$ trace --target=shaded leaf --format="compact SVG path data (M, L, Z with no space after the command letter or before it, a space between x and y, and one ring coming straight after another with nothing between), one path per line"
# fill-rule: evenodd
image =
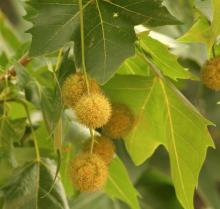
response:
M35 164L29 164L27 167L27 165L22 169L16 173L17 175L11 179L11 181L8 185L4 186L1 190L3 192L4 196L4 208L6 209L13 208L18 209L22 208L27 209L32 207L33 208L37 208L37 201L36 201L38 194L37 189L39 178L38 174L39 170L39 167Z
M53 167L53 163L50 161L38 164L39 163L30 163L19 169L17 171L7 184L1 188L1 192L3 192L4 198L4 203L3 208L6 209L12 209L10 208L18 209L49 208L51 207L55 209L69 209L69 208L64 192L62 185L58 180L55 186L49 195L44 198L41 198L43 194L45 194L49 189L53 181L54 176L53 176L55 172Z
M21 43L20 42L15 32L11 26L5 20L3 16L1 17L0 18L0 36L2 40L3 44L1 46L5 52L11 55L14 55L15 51L17 50Z
M161 1L143 0L130 0L124 1L116 0L110 1L106 0L84 1L83 11L84 13L84 25L85 35L84 39L85 45L85 57L87 69L91 76L98 80L101 84L110 79L121 63L128 57L134 54L134 45L135 37L134 26L138 24L145 23L149 26L154 26L179 23L176 19L169 14L166 8L161 5ZM48 1L38 0L30 1L30 5L34 8L37 15L31 15L27 18L35 25L30 31L33 36L31 50L30 52L32 56L38 56L56 50L71 41L74 41L76 57L80 65L81 59L80 29L78 0L52 0Z
M208 153L208 155L205 164L201 173L200 180L199 190L201 195L204 199L206 203L209 207L215 208L219 208L220 206L220 198L219 200L220 193L219 188L220 178L219 161L220 157L219 150L220 152L219 147L215 150L210 150Z
M15 167L17 164L17 160L16 162L15 156L13 151L14 147L13 143L19 141L23 135L25 130L26 122L25 124L25 119L10 120L9 118L3 116L0 120L0 150L1 154L0 154L2 159L6 159L11 165L11 166Z
M64 52L62 60L60 67L57 72L57 77L59 81L61 87L63 83L67 76L68 77L71 73L75 73L76 69L75 68L75 64L72 57L69 57L69 50L65 51L67 52Z
M145 206L146 204L151 206L152 208L157 209L171 208L174 209L182 209L182 208L177 199L175 195L175 191L173 185L166 179L170 177L168 177L152 167L149 167L145 172L139 180L137 184L137 188L141 193L142 194L141 203L142 208L143 208L147 207Z
M62 111L62 103L61 99L60 88L57 83L53 77L52 73L48 71L46 71L44 76L43 79L38 75L39 76L34 76L30 73L26 71L24 67L20 65L16 65L17 83L17 84L20 89L25 91L26 96L27 100L29 100L37 106L40 107L46 124L49 132L53 131L60 117L60 115ZM44 82L46 82L48 86L45 86Z

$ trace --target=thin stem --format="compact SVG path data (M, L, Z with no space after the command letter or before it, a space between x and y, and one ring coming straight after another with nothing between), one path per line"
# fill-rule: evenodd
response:
M4 96L3 101L3 116L6 116L7 114L7 112L6 107L7 109L6 104L6 99ZM6 85L6 89L8 89L8 78L6 77L5 81Z
M37 140L37 138L34 131L33 126L30 115L28 108L26 104L23 104L27 115L27 118L29 122L31 129L32 135L34 140L34 144L36 155L36 161L39 162L40 162L40 155L39 148Z
M93 152L94 144L95 140L94 133L92 129L88 129L90 130L91 140L90 153L91 155Z
M90 91L89 82L86 69L85 58L85 51L84 34L84 23L83 6L83 0L79 0L80 16L80 27L81 43L81 49L82 65L83 71L86 83L87 91L88 94L90 94ZM94 134L93 129L90 128L89 131L90 131L91 139L91 144L90 151L91 155L93 153L94 141Z
M54 78L59 90L60 98L61 96L61 101L63 101L62 98L62 91L59 81L55 72L59 70L61 63L62 59L62 55L63 49L62 47L59 51L56 64L55 70L53 74Z
M87 89L88 94L90 94L89 83L87 74L86 70L85 59L85 51L84 36L84 22L83 7L83 0L79 0L80 16L80 26L81 42L81 49L82 65L83 71L86 83Z
M212 51L213 57L216 57L215 48L214 44L212 47Z
M62 47L59 51L57 58L57 60L55 68L55 73L58 69L59 71L59 68L61 64L62 58L63 49Z

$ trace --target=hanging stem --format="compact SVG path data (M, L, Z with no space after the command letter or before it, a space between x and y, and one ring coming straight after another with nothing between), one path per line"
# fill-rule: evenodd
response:
M34 140L34 144L36 155L36 161L39 162L40 162L40 155L39 148L37 140L37 138L34 131L33 126L30 115L27 105L23 103L27 116L27 118L29 122L31 129L32 135Z
M81 52L82 66L85 79L87 88L87 92L88 94L90 93L89 84L88 78L86 70L85 59L85 51L84 36L84 22L83 7L83 0L79 0L80 16L80 26L81 42Z
M91 140L90 153L91 155L93 153L93 149L95 140L94 133L92 129L90 129Z
M83 0L79 0L80 17L80 27L81 43L81 53L82 61L82 65L84 76L86 82L87 92L89 96L90 92L89 82L86 69L85 60L85 51L84 34L84 23L83 6ZM94 141L94 134L93 129L89 128L91 139L91 144L90 151L91 155L93 153Z
M212 48L212 52L214 59L216 56L215 49L215 45L213 45Z

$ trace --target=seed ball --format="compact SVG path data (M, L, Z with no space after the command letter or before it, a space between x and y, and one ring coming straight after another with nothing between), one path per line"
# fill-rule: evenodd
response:
M114 144L111 139L108 138L104 136L96 136L93 148L93 153L96 154L101 157L104 162L108 165L112 160L114 156L115 151L115 147ZM90 140L86 143L85 144L83 149L85 152L89 152L91 147L91 140Z
M87 88L85 78L83 74L79 72L77 72L73 74L66 78L62 87L62 96L64 105L74 108L79 99L86 93L87 93ZM99 86L95 80L89 80L90 92L95 93L100 93L101 91L100 87Z
M75 108L76 114L80 122L86 126L90 128L96 129L101 127L107 123L111 115L111 106L108 100L104 95L100 94L92 94L88 95L85 95L80 99Z
M112 107L112 113L111 117L109 121L103 128L103 134L107 136L114 139L118 139L123 137L127 135L132 128L134 123L134 117L129 107L123 104L114 104Z
M79 191L84 192L94 192L99 190L102 189L107 179L108 173L107 167L105 163L98 155L94 154L85 153L81 153L76 156L76 157L71 163L70 167L70 171L73 184Z
M216 57L206 62L207 63L203 66L202 73L202 80L205 85L209 88L217 91L220 90L220 57Z

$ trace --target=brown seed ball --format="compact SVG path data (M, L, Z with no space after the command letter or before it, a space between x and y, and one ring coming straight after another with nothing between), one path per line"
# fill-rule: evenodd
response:
M87 126L87 127L95 129L95 128L99 128L106 124L108 121L111 115L111 106L108 100L104 95L100 94L92 94L88 95L85 95L80 99L75 108L76 114L81 123Z
M209 88L217 91L220 90L220 57L216 57L206 62L207 63L203 66L202 73L202 80L205 85Z
M73 74L66 78L62 87L62 96L64 104L65 105L69 107L75 107L76 104L82 96L86 93L87 93L87 88L85 78L83 74L79 72L77 72ZM90 92L95 93L100 93L101 91L99 86L95 80L89 80L90 90Z
M111 139L108 138L104 136L96 136L95 139L95 141L93 149L93 153L99 155L102 159L107 165L111 162L114 156L115 151L115 147L114 144ZM83 148L85 152L89 152L91 147L91 140L89 140L84 146L84 148Z
M114 139L118 139L127 135L130 130L132 129L134 122L134 117L130 109L126 105L122 104L114 104L112 107L112 115L109 121L103 128L103 133L107 136Z
M76 157L72 162L70 166L70 169L72 181L75 187L79 190L83 192L92 192L100 190L104 185L107 179L108 173L107 167L105 163L98 155L94 154L85 153L81 153L76 156Z

